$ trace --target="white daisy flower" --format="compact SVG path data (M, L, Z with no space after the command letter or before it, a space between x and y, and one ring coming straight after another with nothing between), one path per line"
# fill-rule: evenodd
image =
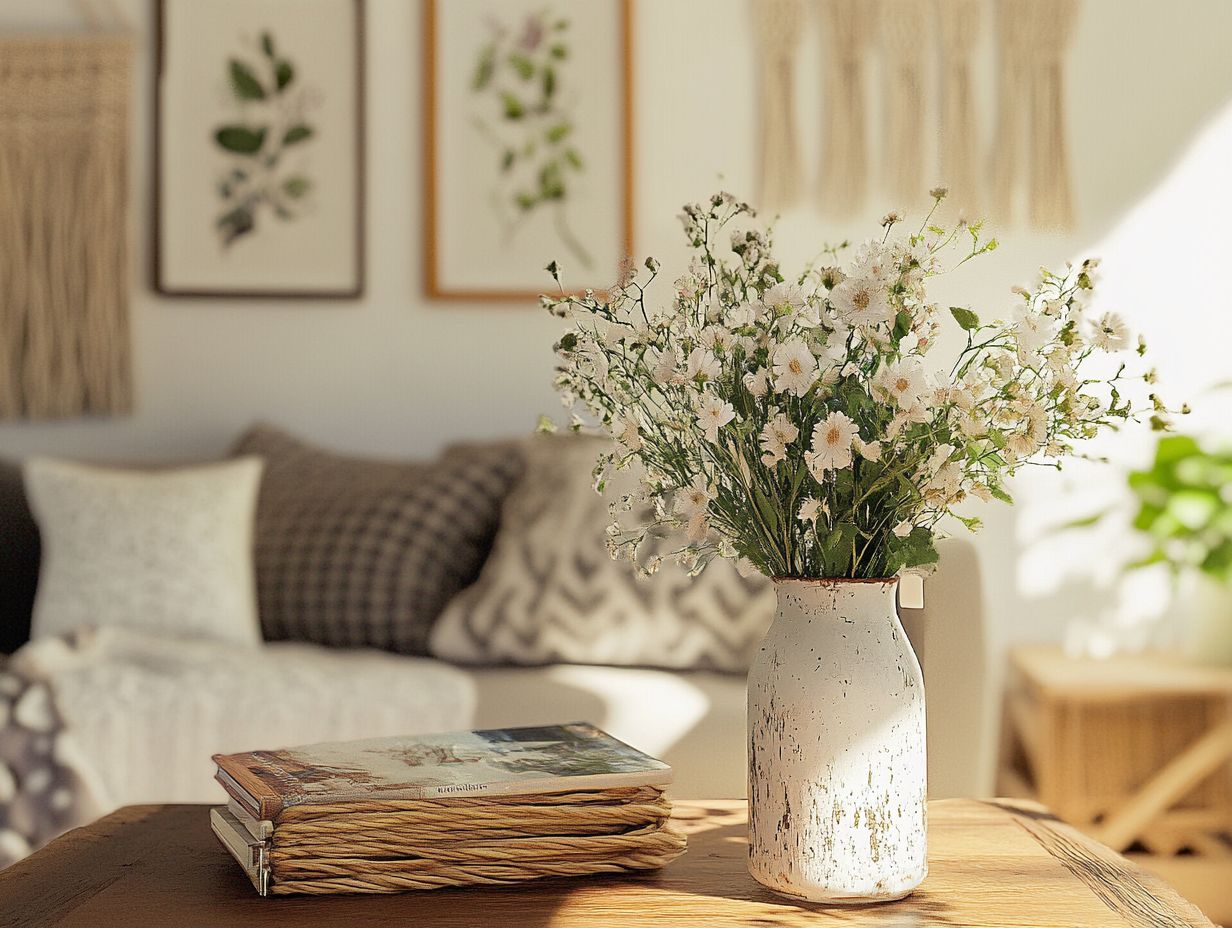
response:
M679 353L674 349L660 351L651 371L653 381L660 386L664 386L675 381L678 374L681 361Z
M1055 338L1051 317L1034 311L1028 307L1022 306L1015 309L1013 324L1015 340L1018 346L1020 359L1027 361Z
M921 403L928 392L928 384L922 362L915 358L905 358L881 368L874 377L873 386L882 396L891 400L901 409L908 409Z
M769 372L766 368L762 367L753 372L746 373L742 379L744 385L753 396L759 398L763 396L768 392L769 386Z
M811 449L806 456L806 462L811 472L816 479L820 480L827 471L843 469L851 465L853 440L858 434L858 426L843 412L832 412L826 419L817 423L813 430Z
M706 485L699 479L689 487L676 492L676 510L687 518L699 513L705 514L712 498Z
M713 443L717 443L719 429L731 422L735 416L734 407L717 396L708 393L703 396L697 407L697 424L703 431L707 439Z
M752 305L748 303L743 303L733 307L728 311L727 320L731 327L736 328L753 325L757 321L758 315L757 309Z
M810 497L804 500L801 505L798 513L798 517L800 521L816 525L819 518L823 515L828 518L830 514L829 508L827 503L816 498Z
M711 351L703 347L697 347L691 351L687 360L685 377L689 381L698 380L708 382L717 379L721 371L720 363Z
M1118 351L1128 346L1131 340L1128 326L1121 316L1112 312L1106 312L1092 324L1090 335L1090 341L1096 347L1107 352Z
M779 344L773 352L772 363L776 389L780 392L789 392L799 396L804 396L817 380L818 372L817 361L809 348L802 340L792 339Z
M882 446L879 441L863 442L858 435L853 439L853 448L859 455L869 461L875 462L880 460L882 455Z
M782 316L796 311L805 305L804 295L798 285L782 282L775 285L763 293L761 303L774 316Z
M895 313L889 301L888 290L877 281L862 277L851 277L839 284L831 293L831 299L843 319L852 325L873 326L892 323Z
M785 414L780 413L770 420L760 433L759 440L763 451L762 462L766 467L772 467L785 458L787 446L793 443L799 435L799 430Z

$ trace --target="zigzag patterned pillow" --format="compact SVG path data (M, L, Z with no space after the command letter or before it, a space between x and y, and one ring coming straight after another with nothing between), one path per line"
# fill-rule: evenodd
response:
M666 565L651 579L639 579L628 560L612 561L604 544L608 501L631 487L630 477L619 473L604 497L593 491L591 473L598 454L607 446L604 439L575 436L538 436L526 442L527 470L506 500L494 548L476 583L454 598L433 628L429 648L435 656L462 663L510 663L533 665L559 662L745 672L773 614L776 600L765 578L742 579L729 561L716 560L696 579L674 565Z

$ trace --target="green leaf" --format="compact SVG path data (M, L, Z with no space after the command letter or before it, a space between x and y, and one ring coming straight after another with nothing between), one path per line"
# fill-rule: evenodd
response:
M282 189L287 196L292 199L300 199L310 191L312 184L310 179L301 175L293 175L285 180L282 185Z
M988 487L991 494L995 499L1008 504L1013 504L1013 498L1000 484L993 484Z
M501 98L503 106L504 118L511 120L521 120L525 115L525 106L520 99L511 93L506 91L501 94Z
M529 80L533 76L535 69L534 65L528 57L518 52L514 52L509 55L507 61L520 78L524 80Z
M263 52L272 59L275 55L275 50L272 35L267 31L262 31L260 39L261 47Z
M287 59L280 59L275 66L275 76L278 91L283 91L292 81L295 74L293 65Z
M896 343L906 336L910 330L912 319L910 312L904 309L899 312L896 316L893 332L893 336Z
M971 331L979 328L980 322L977 314L968 308L958 307L950 307L950 312L963 330Z
M548 64L544 69L542 83L542 88L543 96L545 101L549 100L554 96L557 86L556 70Z
M571 122L564 121L549 128L546 133L546 137L549 142L554 144L558 143L568 136L572 132L573 126Z
M489 45L482 50L472 80L472 90L477 91L484 89L491 82L495 69L495 45Z
M577 170L582 170L584 166L584 162L579 152L575 148L569 147L564 152L564 157L571 167Z
M267 131L266 126L255 129L240 125L230 125L219 128L215 133L215 140L223 148L228 151L239 154L251 155L257 153L263 145Z
M314 133L312 127L302 123L290 127L285 133L282 141L284 146L288 146L296 144L311 138Z
M236 97L241 100L262 100L266 98L266 92L249 67L240 60L233 58L229 60L229 72L231 87Z

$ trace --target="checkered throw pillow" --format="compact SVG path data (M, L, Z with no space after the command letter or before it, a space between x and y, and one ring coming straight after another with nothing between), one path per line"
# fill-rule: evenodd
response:
M348 457L322 450L267 426L255 426L240 441L234 453L262 456L267 463L258 501L255 550L259 611L265 638L305 640L333 646L371 646L404 653L424 654L432 623L454 595L477 577L498 526L501 503L524 466L515 446L494 444L460 447L436 462L395 462Z

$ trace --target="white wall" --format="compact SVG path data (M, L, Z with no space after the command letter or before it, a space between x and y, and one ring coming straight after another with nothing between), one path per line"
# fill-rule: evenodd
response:
M356 303L309 303L165 300L148 289L149 137L153 118L149 48L140 63L134 99L133 196L137 283L132 308L136 357L137 412L125 419L0 425L0 454L56 453L105 458L189 458L220 453L248 422L262 417L337 447L380 453L426 453L455 438L517 433L531 428L538 413L558 408L549 386L554 322L533 307L430 304L421 289L420 68L419 3L412 0L368 0L368 292ZM1202 129L1232 97L1232 57L1225 52L1232 25L1232 5L1221 0L1084 0L1068 71L1069 130L1079 226L1067 235L1043 235L1012 227L1000 229L1003 248L938 286L943 298L997 311L1007 305L1009 284L1029 281L1040 263L1059 263L1106 239L1168 175ZM703 197L720 185L751 197L755 148L754 89L749 4L743 0L639 0L636 25L636 248L671 262L681 255L675 214L681 201ZM1083 588L1079 599L1033 585L1019 573L1021 551L1031 543L1028 514L1000 508L985 513L990 527L980 539L995 611L1009 638L1055 638L1066 619L1098 595ZM895 202L874 193L866 216L838 224L805 207L783 218L778 234L786 256L801 261L817 253L820 242L870 233L877 217ZM80 23L74 0L6 0L0 8L0 29L49 28ZM811 33L803 50L799 108L808 164L816 158L817 54ZM1214 341L1172 339L1161 372L1225 365ZM993 76L987 20L979 65L983 131L990 135ZM150 3L122 0L118 4L151 44ZM1142 324L1175 329L1195 307L1172 304ZM1032 498L1054 498L1073 478L1051 475L1031 482ZM1211 193L1211 208L1226 214L1231 200L1224 178ZM1032 568L1047 574L1065 565L1045 554ZM1170 269L1134 264L1123 273L1161 275ZM1179 228L1152 231L1163 242L1185 235Z

